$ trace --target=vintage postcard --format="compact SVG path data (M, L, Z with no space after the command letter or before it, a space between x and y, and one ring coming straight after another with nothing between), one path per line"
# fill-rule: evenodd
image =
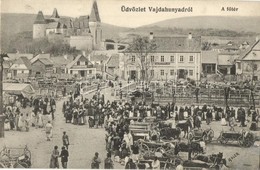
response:
M88 169L156 169L199 170L210 169L255 170L260 168L260 14L260 2L254 1L144 0L1 0L1 24L0 63L1 67L0 84L0 168L22 168L47 169L51 168Z

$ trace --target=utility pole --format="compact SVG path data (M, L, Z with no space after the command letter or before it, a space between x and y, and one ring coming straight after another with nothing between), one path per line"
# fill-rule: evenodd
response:
M0 53L0 63L1 67L0 71L1 69L0 78L0 96L1 94L0 99L0 138L4 138L4 128L5 116L3 112L3 70L4 72L3 66L3 62L6 57L6 59L9 58L7 54L6 53L2 53L1 55Z

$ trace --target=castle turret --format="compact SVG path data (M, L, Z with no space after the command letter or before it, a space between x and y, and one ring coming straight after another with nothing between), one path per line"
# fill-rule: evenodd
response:
M91 34L93 38L93 45L94 49L99 49L101 45L102 39L102 31L100 23L101 22L100 18L97 4L96 0L94 0L92 7L91 12L89 19L89 26Z
M52 19L56 21L58 21L60 18L60 16L59 16L56 8L54 8L51 18Z
M34 22L33 27L33 39L42 38L46 36L46 29L47 23L42 12L43 11L39 11L37 16Z

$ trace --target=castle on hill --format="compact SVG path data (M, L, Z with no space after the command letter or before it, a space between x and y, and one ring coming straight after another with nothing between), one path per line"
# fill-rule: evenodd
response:
M75 19L67 17L60 17L56 8L54 10L52 15L48 18L44 16L42 11L39 11L33 25L33 39L38 39L46 37L55 36L60 36L67 40L71 47L75 47L80 50L94 50L102 48L102 32L101 21L98 9L97 2L94 0L91 11L90 15L86 16L81 16Z

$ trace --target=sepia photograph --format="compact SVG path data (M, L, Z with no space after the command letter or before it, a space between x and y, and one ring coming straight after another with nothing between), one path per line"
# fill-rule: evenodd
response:
M260 170L260 5L260 1L188 0L38 0L0 0L0 95L0 168L65 169L125 169L180 170Z

